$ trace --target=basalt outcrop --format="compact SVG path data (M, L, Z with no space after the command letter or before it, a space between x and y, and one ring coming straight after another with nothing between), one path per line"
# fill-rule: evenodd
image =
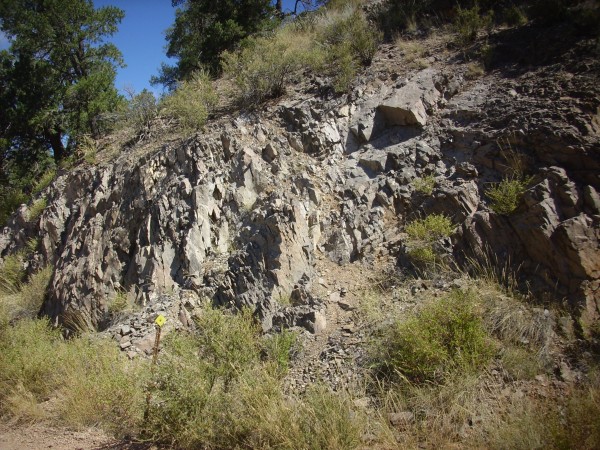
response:
M226 116L213 120L204 131L188 139L166 144L157 143L146 153L123 153L113 162L80 167L62 175L42 193L48 203L40 218L31 223L24 205L1 232L0 249L3 256L23 248L31 237L42 241L29 266L54 265L54 275L42 312L60 322L67 311L78 310L89 324L101 328L107 326L109 305L116 294L125 292L139 304L152 305L167 294L182 298L193 294L222 305L253 308L265 327L302 325L314 332L325 326L322 313L323 301L311 294L317 254L343 265L356 260L368 265L380 256L397 256L399 270L412 270L404 255L406 236L402 229L408 221L436 212L449 216L456 228L451 238L438 244L460 266L472 258L513 267L532 293L568 303L580 316L584 328L599 319L600 307L600 64L592 59L569 63L588 48L575 48L561 60L549 58L523 72L509 72L510 62L500 61L497 69L478 79L468 79L466 65L453 62L452 57L432 57L430 68L411 71L397 69L402 57L388 45L350 94L340 97L309 95L299 90L257 112ZM514 213L505 216L491 210L486 192L490 185L514 173L514 165L531 180ZM415 179L435 177L433 193L425 194L414 188Z

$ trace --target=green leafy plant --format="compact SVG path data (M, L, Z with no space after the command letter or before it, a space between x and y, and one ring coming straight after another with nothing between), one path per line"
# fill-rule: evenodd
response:
M207 72L199 71L194 73L190 79L181 82L176 91L169 95L163 100L162 107L166 115L176 118L183 129L195 131L201 129L204 125L211 111L218 102L218 97L213 87L211 78Z
M504 215L510 215L517 209L518 205L530 182L531 178L505 178L500 182L495 184L485 190L485 194L491 201L490 207L496 213Z

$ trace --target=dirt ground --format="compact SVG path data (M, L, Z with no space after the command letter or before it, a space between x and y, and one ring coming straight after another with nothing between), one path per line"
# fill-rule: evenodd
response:
M80 431L75 431L63 428L58 428L43 424L26 425L0 424L0 450L40 450L44 449L61 450L158 450L158 447L152 445L125 441L118 441L108 436L102 431L95 429L91 429Z

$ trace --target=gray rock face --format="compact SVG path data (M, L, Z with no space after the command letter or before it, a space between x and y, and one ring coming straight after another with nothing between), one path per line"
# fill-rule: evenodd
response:
M152 305L164 292L191 292L221 305L253 308L266 330L273 326L302 326L317 334L326 327L320 301L309 294L317 254L341 264L359 260L369 262L380 256L401 254L406 247L401 226L416 217L437 212L449 216L457 229L451 241L436 244L446 250L449 245L458 261L472 257L515 265L536 292L551 291L568 298L587 324L599 318L600 230L600 139L597 133L584 133L569 125L569 104L553 103L527 95L527 87L541 81L558 89L559 82L548 74L539 74L537 79L482 80L467 86L459 74L448 75L429 68L401 82L394 82L342 99L320 101L303 97L260 114L219 121L191 140L159 148L139 157L123 155L114 163L78 169L60 176L46 192L48 206L37 223L28 223L26 206L18 211L0 237L0 251L3 256L22 248L30 237L41 237L40 261L55 265L51 288L43 312L59 322L66 311L76 309L101 328L107 319L108 308L117 291L127 291L139 304ZM490 183L511 175L510 164L515 162L534 179L513 214L504 217L490 210L486 193ZM426 177L436 180L431 195L415 190L415 182ZM586 101L600 107L599 95L592 90ZM187 327L193 322L183 311L178 320ZM282 306L277 299L293 297L292 306ZM135 334L118 331L123 338ZM510 90L518 91L518 103ZM578 121L593 121L586 115ZM575 82L570 89L579 92Z

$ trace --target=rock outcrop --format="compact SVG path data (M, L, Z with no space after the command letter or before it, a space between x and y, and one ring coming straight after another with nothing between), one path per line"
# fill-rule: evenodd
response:
M105 327L110 303L117 292L128 292L139 304L150 305L166 293L195 293L217 304L253 308L267 329L273 326L304 326L317 334L326 324L321 313L322 301L310 295L316 254L341 264L359 260L369 263L379 256L399 254L404 241L403 225L414 218L433 213L449 215L456 227L449 249L459 262L473 257L519 268L519 275L535 293L564 298L581 313L583 325L597 321L600 314L600 150L598 61L575 75L559 63L510 78L496 73L474 81L465 80L463 68L451 72L442 64L401 77L367 79L347 97L325 100L299 94L259 113L215 120L205 131L188 140L155 148L143 155L123 154L115 162L80 168L63 174L43 193L49 204L37 222L29 224L25 206L13 217L0 238L2 256L22 248L30 238L39 236L41 260L54 266L54 274L43 312L59 322L68 310L79 310L94 327ZM517 171L533 177L515 212L507 216L491 211L485 192L491 184ZM430 195L415 190L414 180L433 176L436 185ZM281 300L295 298L290 306Z

